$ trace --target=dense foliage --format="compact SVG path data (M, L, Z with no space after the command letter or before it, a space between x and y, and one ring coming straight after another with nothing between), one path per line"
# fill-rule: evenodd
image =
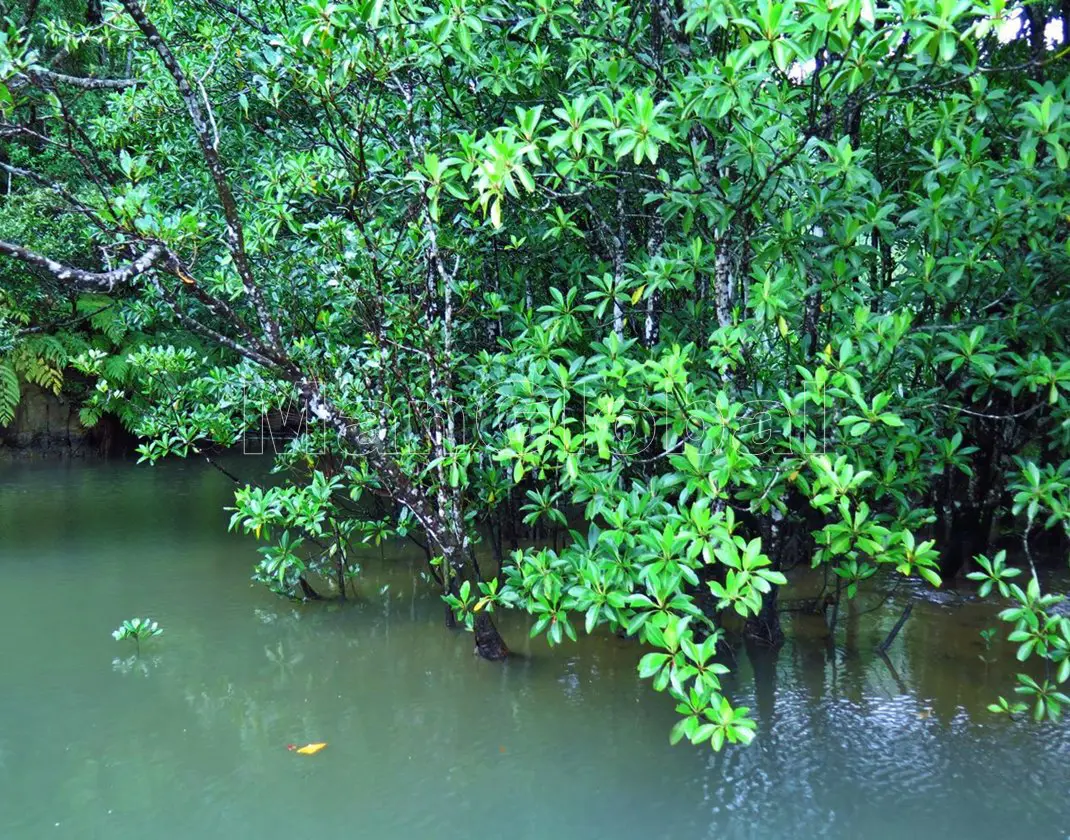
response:
M1070 701L1070 624L1034 566L1037 548L1063 551L1070 522L1070 315L1067 302L1069 97L1062 29L1052 4L929 0L494 2L217 3L122 0L81 16L33 8L0 38L0 165L14 177L3 210L5 374L33 340L18 329L66 297L75 312L104 293L124 332L82 350L76 366L97 383L86 412L127 411L148 461L238 443L272 411L299 418L278 461L289 482L238 489L232 524L265 542L259 576L285 594L309 596L328 581L341 596L355 574L350 545L406 532L426 543L443 597L489 659L507 653L488 614L504 608L525 609L552 644L604 626L648 645L638 670L678 703L674 740L749 742L754 725L720 693L722 618L737 613L751 639L779 643L777 592L798 563L825 570L834 609L874 575L918 575L935 586L964 572L1013 602L1002 615L1021 658L1040 662L1016 687L1037 718L1057 718ZM72 211L43 226L26 225L43 204ZM532 544L518 539L519 521L551 537ZM496 568L480 569L476 542L492 547Z

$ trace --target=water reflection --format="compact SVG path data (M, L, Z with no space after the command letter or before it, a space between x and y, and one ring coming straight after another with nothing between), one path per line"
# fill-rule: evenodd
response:
M831 648L821 616L787 615L789 643L779 651L741 649L728 689L754 712L760 732L752 748L721 753L667 745L673 705L635 676L638 648L615 637L586 638L551 653L528 637L522 616L503 616L502 630L521 656L500 666L473 658L470 637L441 630L442 607L418 584L422 557L408 559L406 546L389 547L384 569L375 550L365 559L360 600L344 605L283 603L248 581L255 547L225 532L226 482L212 472L181 464L152 470L104 465L67 472L42 466L7 475L0 493L1 560L9 597L0 615L4 683L0 693L0 838L275 838L508 836L512 838L878 838L1066 836L1069 738L1063 730L1010 725L987 714L983 707L1010 684L1007 657L985 667L980 630L992 623L991 608L959 599L926 601L906 586L894 599L919 598L913 615L886 659L874 652L899 610L868 612L878 596L867 596L842 612ZM119 658L109 632L122 617L149 612L168 629L149 655ZM315 756L297 756L285 746L323 741L330 746ZM47 639L30 631L33 620L64 629Z
M159 656L143 657L136 654L125 658L114 658L112 661L112 670L117 673L125 675L133 673L139 674L144 677L148 677L151 671L159 666L161 660Z

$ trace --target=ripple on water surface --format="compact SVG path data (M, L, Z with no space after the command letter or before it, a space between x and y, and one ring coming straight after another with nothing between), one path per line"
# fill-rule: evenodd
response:
M498 666L475 659L469 637L441 630L442 606L419 585L420 553L394 545L381 568L376 549L366 559L359 603L288 605L248 581L256 546L225 531L231 485L217 472L188 462L149 468L121 464L4 466L0 479L0 569L5 574L0 627L0 838L293 840L297 838L573 838L765 840L772 838L1065 838L1070 836L1070 742L1065 729L1010 725L987 714L983 706L1012 686L1007 665L983 666L977 631L992 622L992 609L953 595L919 603L886 662L873 654L908 590L895 594L890 609L867 615L866 597L842 616L842 630L831 650L803 617L789 621L789 642L776 656L742 654L729 688L757 719L760 733L752 747L716 753L667 743L673 705L635 676L640 649L617 638L587 638L552 652L529 641L522 616L503 616L502 631L523 656ZM109 637L121 619L146 613L159 620L166 631L137 657ZM330 745L316 756L298 756L285 746L315 741Z

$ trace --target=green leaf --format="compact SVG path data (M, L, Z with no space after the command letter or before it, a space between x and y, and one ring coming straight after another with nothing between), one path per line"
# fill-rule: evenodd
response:
M670 656L664 653L648 653L640 661L638 668L640 677L647 679L653 676L660 671L669 660Z

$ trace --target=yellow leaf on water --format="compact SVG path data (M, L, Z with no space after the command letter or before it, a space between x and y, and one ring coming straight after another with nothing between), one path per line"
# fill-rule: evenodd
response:
M314 755L323 749L328 745L325 743L311 743L297 749L296 752L305 755Z

